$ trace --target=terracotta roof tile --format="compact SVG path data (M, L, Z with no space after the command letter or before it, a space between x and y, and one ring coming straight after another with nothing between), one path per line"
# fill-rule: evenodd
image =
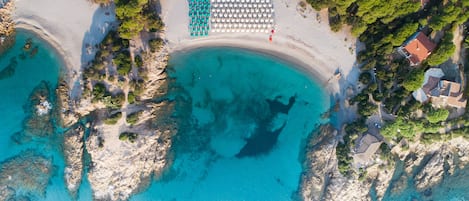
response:
M435 49L436 46L437 45L430 41L430 39L421 32L419 32L416 36L407 43L404 48L410 55L409 60L410 60L412 64L416 65L418 64L427 58L431 52Z

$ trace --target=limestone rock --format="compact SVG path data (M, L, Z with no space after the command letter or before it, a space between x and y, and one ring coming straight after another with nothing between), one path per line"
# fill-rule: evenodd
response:
M301 180L301 198L304 200L321 200L335 166L336 166L337 162L335 155L335 148L337 144L337 138L336 140L337 131L329 125L321 126L319 136L313 138L307 148L306 160L304 166L306 170L302 175Z
M69 85L63 80L61 80L56 90L57 98L58 105L60 109L60 124L64 127L69 127L76 123L79 119L78 116L71 110L73 109L71 105L72 104L70 98L70 92Z
M443 179L444 169L444 159L442 154L440 153L435 153L418 174L414 177L415 181L415 185L418 190L421 191L425 189L433 186L438 183Z
M67 189L68 189L71 195L75 197L78 189L80 185L83 174L83 165L84 143L84 134L85 130L82 125L78 125L78 126L67 131L64 135L64 153L66 161L66 166L64 172L64 177L67 185Z
M159 174L166 165L166 155L171 145L170 136L172 131L161 131L157 130L147 134L140 134L134 143L127 141L120 141L116 135L111 133L92 133L86 142L88 152L91 156L92 160L92 166L88 173L88 178L93 190L94 198L100 200L127 200L131 194L137 192L140 188L148 183L150 178L153 173ZM101 136L103 135L114 136L117 140Z

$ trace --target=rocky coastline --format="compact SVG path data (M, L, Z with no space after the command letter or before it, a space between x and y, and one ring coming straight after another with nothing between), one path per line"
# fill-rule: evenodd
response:
M12 13L14 10L14 3L13 1L9 1L4 4L4 6L0 8L0 54L1 54L8 49L14 44L15 40L15 24L12 19Z
M79 124L74 128L70 129L64 133L64 148L63 152L66 160L66 166L64 172L65 172L64 177L67 184L67 188L72 196L72 197L76 197L77 192L82 180L84 169L84 162L83 158L84 152L84 139L85 129L83 125Z
M87 176L93 191L93 200L127 200L131 195L136 193L148 185L153 177L160 175L168 163L167 156L171 146L171 139L176 131L175 121L171 119L173 103L160 99L166 95L168 82L166 72L168 57L168 48L164 46L157 52L148 53L143 56L148 77L141 87L144 91L137 102L123 107L119 111L125 116L139 112L139 120L129 125L127 118L122 118L112 125L105 123L109 112L101 102L92 102L90 97L84 96L78 99L71 98L70 84L65 80L61 80L56 90L58 105L60 109L60 125L65 128L70 128L64 135L64 154L66 158L65 179L70 194L75 197L83 176ZM83 156L86 152L91 158L87 175L83 175L84 172ZM135 134L135 139L125 140L121 137L122 133L128 133ZM84 117L89 122L86 127L81 124ZM89 135L84 136L85 130L89 130ZM128 88L125 83L122 88Z
M339 141L337 131L329 125L323 125L311 140L307 146L303 172L299 189L300 200L382 200L384 195L392 195L400 193L411 185L422 195L424 200L432 200L432 187L438 186L446 177L451 177L458 170L465 168L469 162L469 142L461 137L444 142L437 142L430 144L425 144L419 141L413 142L407 142L403 141L399 144L393 147L391 151L394 154L396 162L402 165L376 163L358 171L366 172L366 174L361 174L353 173L346 177L340 174L337 165L338 162L335 153L336 146ZM413 178L414 184L407 183L409 178ZM372 194L372 190L374 194L372 198Z

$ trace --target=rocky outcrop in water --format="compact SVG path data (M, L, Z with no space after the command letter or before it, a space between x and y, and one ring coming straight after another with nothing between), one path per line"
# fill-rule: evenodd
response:
M6 160L0 166L0 200L21 200L21 198L26 198L30 196L41 197L45 196L47 186L54 170L51 159L37 154L30 150L19 153L19 155Z
M57 105L59 106L60 110L60 117L59 121L61 126L64 127L69 127L78 122L79 118L78 114L75 114L72 110L72 103L70 99L70 92L68 84L65 80L60 80L59 85L56 90L57 98Z
M127 200L131 194L139 191L139 189L148 184L153 174L158 174L162 171L166 164L166 156L171 144L172 131L168 130L156 130L149 128L144 129L144 127L134 129L132 132L138 133L138 137L132 142L119 140L118 133L113 133L106 129L105 126L95 127L95 131L89 136L86 142L88 152L91 156L92 160L92 164L88 174L88 178L93 190L95 199L100 200Z
M12 19L12 13L14 10L14 3L13 1L9 1L3 6L5 7L0 8L0 54L3 54L2 53L13 45L15 40L15 24Z
M45 136L53 134L54 126L52 120L52 112L49 111L48 113L44 114L37 108L42 102L46 101L51 102L50 83L43 81L39 85L35 87L30 97L30 107L27 113L31 114L27 118L25 122L26 126L24 131L26 135L39 136Z
M325 125L320 128L320 132L318 136L313 138L307 148L307 152L304 167L304 172L301 179L300 196L303 200L335 200L339 201L346 200L371 200L370 193L370 189L374 185L378 199L381 198L385 193L393 174L393 169L384 169L382 165L378 164L371 165L363 171L367 173L361 176L355 173L346 177L340 174L337 164L338 163L335 151L338 142L337 131L329 125Z
M411 184L407 182L408 178L413 178L415 187L418 192L422 193L425 199L431 200L432 188L439 185L444 181L446 177L452 177L456 170L465 168L469 161L469 142L461 137L444 142L437 142L430 144L424 144L418 141L409 143L409 148L402 149L400 145L395 146L392 151L397 154L403 163L402 174L398 175L397 180L391 184L390 194L399 194Z
M66 161L66 166L64 170L64 176L67 186L67 188L72 196L75 197L83 176L83 169L84 139L84 134L85 130L82 125L79 125L75 128L73 128L64 133L64 154Z
M308 171L303 172L301 179L301 198L304 200L321 200L324 195L326 188L331 177L334 172L337 161L335 153L335 149L337 142L337 131L329 125L326 126L322 126L319 132L320 133L312 134L313 136L318 135L317 137L313 137L309 143L307 149L306 159L304 163L304 169Z

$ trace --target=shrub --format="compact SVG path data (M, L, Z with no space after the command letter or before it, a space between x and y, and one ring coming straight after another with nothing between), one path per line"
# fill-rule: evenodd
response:
M141 67L143 67L143 61L141 56L139 55L135 55L134 60L136 66L140 68Z
M449 111L445 109L432 109L434 110L430 110L430 111L426 116L427 120L431 123L437 123L443 121L444 121L448 118L449 114Z
M452 40L453 36L450 32L446 33L439 45L427 59L427 63L432 66L435 66L441 64L449 59L454 53L456 48Z
M114 95L110 96L109 100L110 101L105 103L107 107L109 107L115 109L122 107L123 103L124 103L125 97L124 93L121 92Z
M151 52L155 52L160 50L163 44L163 40L160 38L155 38L157 39L153 39L149 40L149 47Z
M128 98L128 103L131 104L135 103L136 99L134 92L130 91L128 94L127 100Z
M362 73L361 73L359 77L359 81L365 85L368 85L371 81L371 74L368 72L364 72Z
M120 112L116 112L118 113L115 113L109 116L104 122L105 124L112 125L116 124L121 118L122 117L122 113Z
M102 100L106 95L107 97L107 91L106 86L102 83L96 83L93 87L92 96L93 94L93 101L97 101Z
M412 70L407 76L403 82L402 85L407 91L415 91L420 88L423 83L424 77L424 69L420 68L419 68Z
M115 65L117 66L117 71L119 75L124 76L128 74L130 72L131 68L131 63L130 52L126 51L119 53L113 60Z
M124 132L119 135L119 139L122 141L128 141L132 143L134 143L138 136L138 134L136 133L128 132Z
M128 115L127 114L126 120L128 124L133 125L137 123L142 112L140 110L139 112L135 112Z

